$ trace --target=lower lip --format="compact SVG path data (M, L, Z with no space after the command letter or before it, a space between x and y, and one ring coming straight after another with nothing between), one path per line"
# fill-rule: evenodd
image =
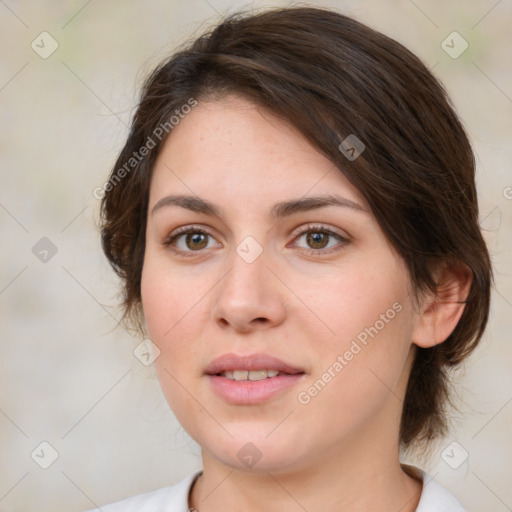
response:
M217 375L209 375L208 378L214 391L227 402L234 405L253 405L263 403L281 392L297 384L304 376L304 374L298 374L294 375L283 375L256 381L244 380L246 381L238 381Z

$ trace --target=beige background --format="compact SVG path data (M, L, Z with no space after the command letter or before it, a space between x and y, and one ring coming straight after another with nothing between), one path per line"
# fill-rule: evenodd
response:
M0 271L0 512L40 511L75 512L175 482L200 467L199 451L169 412L151 368L143 366L132 354L138 342L115 324L121 313L117 308L116 280L103 258L95 226L99 203L92 190L102 185L122 145L141 80L147 70L197 30L240 8L288 4L284 2L241 2L230 0L88 1L0 1L0 6L1 61L0 76L0 214L1 236ZM481 218L495 266L497 285L493 295L491 323L484 340L459 379L464 404L449 437L434 449L427 470L460 498L470 512L485 511L501 512L512 509L512 381L511 362L512 268L511 263L512 183L510 139L512 114L511 35L512 4L508 1L341 0L308 4L337 7L402 42L421 57L446 86L471 137L477 155ZM469 49L455 60L442 49L441 42L455 30L469 42ZM457 470L449 467L440 454L454 440L469 454ZM44 60L30 46L46 30L60 45L53 54ZM31 251L41 237L49 237L58 252L44 264ZM49 461L50 451L38 445L45 440L59 453L56 461L45 471L32 458Z

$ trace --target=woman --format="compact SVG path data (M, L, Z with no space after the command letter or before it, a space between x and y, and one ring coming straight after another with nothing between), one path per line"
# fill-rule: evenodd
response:
M156 370L167 401L183 427L202 448L203 470L178 484L100 508L104 511L324 510L431 512L464 510L458 500L417 468L400 463L400 450L420 451L447 430L448 370L464 361L480 340L488 318L491 276L490 259L479 229L473 155L468 139L442 88L423 64L400 44L350 18L325 9L292 8L231 17L161 64L147 79L128 139L112 172L102 203L102 237L104 252L123 281L125 316L153 343Z

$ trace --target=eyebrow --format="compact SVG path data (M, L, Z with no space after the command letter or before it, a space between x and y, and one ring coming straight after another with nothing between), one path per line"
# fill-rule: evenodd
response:
M277 219L283 218L299 212L303 212L329 206L335 206L349 208L357 212L368 213L368 210L359 204L346 198L332 195L316 196L289 200L277 203L271 208L271 216ZM223 210L219 207L208 201L197 196L185 195L170 195L160 199L152 209L151 216L157 211L165 207L176 206L184 208L192 211L222 218L224 217Z

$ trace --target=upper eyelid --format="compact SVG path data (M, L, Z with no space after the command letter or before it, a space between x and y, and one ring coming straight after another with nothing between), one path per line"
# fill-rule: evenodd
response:
M295 237L305 233L309 231L324 231L328 233L345 239L349 238L348 234L344 235L342 233L338 233L336 229L326 225L313 223L309 223L304 226L302 226L293 231Z
M332 228L326 225L313 223L307 223L307 224L293 230L292 233L293 236L297 236L304 233L312 230L325 231L343 238L349 238L348 233L345 237L343 234L336 232L336 228ZM185 234L190 231L193 232L194 230L205 233L211 236L213 236L209 231L210 228L206 228L200 225L191 224L178 227L169 235L165 238L171 238L178 235Z
M172 231L170 234L164 237L164 242L169 242L182 236L187 234L199 232L207 235L215 239L216 239L209 230L203 227L194 225L184 225L186 226L181 226Z

